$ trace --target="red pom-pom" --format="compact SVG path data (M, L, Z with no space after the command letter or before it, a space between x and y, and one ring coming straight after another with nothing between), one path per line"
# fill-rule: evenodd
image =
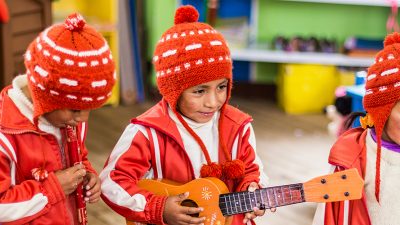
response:
M393 44L400 43L400 34L396 32L395 32L391 34L386 37L384 43L384 47L385 47L389 46Z
M184 23L197 22L199 17L199 13L198 12L194 7L190 5L185 5L187 6L182 6L177 9L175 15L174 22L175 26L177 24Z
M66 19L64 23L65 28L72 31L78 31L82 30L86 23L84 19L81 15L77 13L72 13L74 14L69 15Z
M226 162L222 165L224 176L225 178L230 179L236 179L241 178L244 176L245 166L243 162L243 161L236 159L235 160Z
M216 163L212 162L214 163L208 164L204 164L202 167L200 171L200 176L204 178L207 177L212 177L221 178L222 174L222 170L220 165Z

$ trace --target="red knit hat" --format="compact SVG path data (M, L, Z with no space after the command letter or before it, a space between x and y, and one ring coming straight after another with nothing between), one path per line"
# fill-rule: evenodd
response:
M59 109L67 109L82 110L98 108L104 104L111 94L111 91L116 79L115 68L109 47L105 39L93 28L87 25L81 15L75 13L70 15L63 24L57 24L50 27L43 31L29 46L25 55L25 65L27 70L28 82L32 97L34 106L34 119L36 122L38 117L46 113Z
M229 179L234 179L243 176L244 172L244 165L242 161L238 160L232 160L223 140L222 141L221 128L225 103L221 110L221 114L219 124L219 137L221 148L223 149L227 162L222 166L218 164L211 162L208 152L204 144L200 138L188 125L177 110L176 106L179 98L184 90L197 85L224 78L228 79L227 100L229 99L232 85L232 62L229 49L223 36L208 24L198 22L199 13L192 5L178 7L175 14L174 25L163 34L155 49L153 60L156 72L158 89L189 133L194 137L199 144L207 161L207 165L203 166L201 170L201 176L206 177L210 176L219 177L223 176Z
M381 138L384 127L393 107L400 98L400 73L399 69L400 61L400 33L394 33L387 36L384 42L384 49L377 54L375 62L368 70L368 74L365 88L366 92L363 100L363 104L365 109L372 120L374 125L377 138L377 151L376 166L375 189L376 198L379 203L380 181L380 169L381 147Z
M197 22L199 15L196 9L192 6L180 6L176 11L175 16L174 25L163 34L155 49L153 60L157 77L157 85L160 92L167 101L171 108L175 109L178 100L183 91L188 88L217 79L227 78L231 86L232 81L232 63L228 47L222 35L220 34L208 24ZM228 97L230 94L230 87L228 91Z

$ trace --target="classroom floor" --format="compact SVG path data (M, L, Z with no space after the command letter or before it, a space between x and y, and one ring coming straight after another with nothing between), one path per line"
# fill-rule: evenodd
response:
M264 169L270 179L270 186L304 182L317 176L326 174L329 169L327 158L330 147L335 140L329 136L326 128L329 121L323 114L307 115L288 115L278 108L275 103L265 100L233 99L230 103L253 116L253 125L257 140L257 151L264 164ZM146 103L141 105L112 107L107 106L92 112L89 123L89 131L87 139L87 146L90 150L89 158L96 169L100 171L111 150L131 118L140 114L150 107L152 103ZM315 203L302 203L278 208L275 213L268 212L262 217L256 219L258 225L311 225L316 205ZM88 206L89 225L125 225L125 220L106 206L103 202Z

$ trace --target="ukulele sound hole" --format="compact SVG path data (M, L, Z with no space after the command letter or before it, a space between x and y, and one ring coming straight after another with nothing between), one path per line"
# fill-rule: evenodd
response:
M186 200L182 201L181 205L183 206L190 207L198 207L197 203L194 201L190 199L184 199ZM199 217L199 213L194 213L196 214L189 214L193 217Z

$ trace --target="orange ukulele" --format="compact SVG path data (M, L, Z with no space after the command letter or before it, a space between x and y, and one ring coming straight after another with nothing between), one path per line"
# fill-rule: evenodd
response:
M304 183L299 183L265 188L259 189L253 192L243 191L245 192L228 193L228 189L222 181L216 178L203 178L197 179L182 185L177 185L171 181L144 180L138 181L138 186L159 195L168 196L177 195L189 191L189 198L183 201L180 205L195 207L203 207L204 211L197 215L192 215L198 217L206 217L205 225L228 225L231 223L232 215L250 212L255 207L262 209L266 209L304 202L327 202L360 199L362 195L363 181L355 168L331 174L317 177ZM136 223L128 220L126 225L133 225Z

